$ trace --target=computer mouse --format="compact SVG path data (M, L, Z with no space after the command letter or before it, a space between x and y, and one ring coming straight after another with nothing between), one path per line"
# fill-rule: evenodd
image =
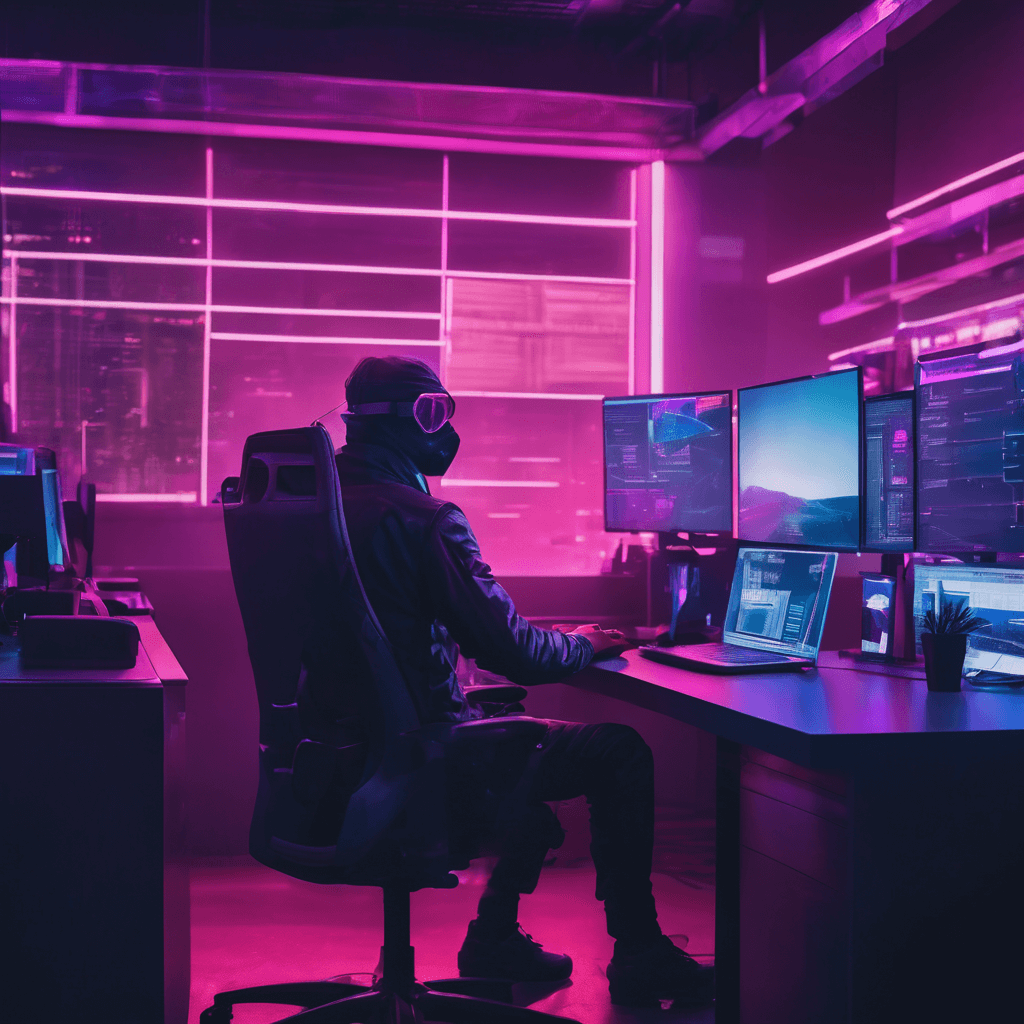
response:
M622 642L601 650L595 653L592 660L604 660L620 656L623 653L636 645L625 640Z

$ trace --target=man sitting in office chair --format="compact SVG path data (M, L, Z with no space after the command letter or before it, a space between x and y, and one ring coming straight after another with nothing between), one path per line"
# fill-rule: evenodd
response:
M345 515L359 572L424 722L461 721L474 717L454 672L459 650L485 668L524 686L557 681L583 669L594 657L621 647L621 634L603 630L564 634L534 627L518 615L509 596L493 578L464 513L454 505L431 496L424 476L442 476L453 462L461 440L449 421L456 405L432 370L418 359L366 357L346 381L347 441L337 457ZM632 728L617 724L589 725L553 722L535 759L531 798L537 801L555 801L586 795L591 809L592 852L597 872L597 897L604 900L609 934L616 940L608 975L613 1003L647 1006L662 998L693 1004L711 1001L715 968L699 964L661 934L650 882L653 841L653 763L650 748ZM522 836L498 859L458 957L460 974L526 981L562 980L572 972L571 957L545 951L517 926L518 897L534 890L548 849L560 842L561 831L551 815L548 828L539 822L534 836Z

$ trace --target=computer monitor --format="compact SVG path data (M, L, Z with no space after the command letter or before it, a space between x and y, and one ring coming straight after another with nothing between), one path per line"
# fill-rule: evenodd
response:
M705 393L616 397L603 399L603 415L605 484L605 529L611 531L726 533L732 530L732 391Z
M914 392L866 398L864 405L864 442L865 464L864 505L864 535L863 550L882 552L911 552L915 550L915 437Z
M921 360L916 366L918 460L917 487L918 549L934 553L1024 552L1024 341L1010 345Z
M16 562L18 573L37 580L47 580L51 570L62 571L69 565L68 550L59 476L54 452L46 448L25 449L12 445L0 445L0 534L18 538Z
M837 551L857 551L861 538L861 464L862 370L857 368L742 389L738 393L738 463L739 511L737 537L740 541Z
M914 579L914 627L917 656L922 654L920 637L926 612L933 611L937 616L945 605L963 603L988 624L969 636L964 673L992 672L1014 676L1024 676L1024 568L999 565L951 565L916 565Z

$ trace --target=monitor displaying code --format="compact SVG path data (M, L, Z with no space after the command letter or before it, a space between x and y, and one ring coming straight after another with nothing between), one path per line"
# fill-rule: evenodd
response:
M861 370L857 368L814 377L739 390L738 395L738 459L739 505L738 539L745 541L784 544L828 550L857 550L860 544Z
M919 362L916 367L918 467L918 549L934 553L981 552L1018 552L1024 550L1024 363L1021 359L1024 342L1018 344Z
M732 392L710 394L608 398L603 403L606 530L647 531L727 532L732 529Z
M915 494L914 395L909 393L866 399L864 409L865 460L865 507L864 548L877 551L909 552L914 550L914 498Z

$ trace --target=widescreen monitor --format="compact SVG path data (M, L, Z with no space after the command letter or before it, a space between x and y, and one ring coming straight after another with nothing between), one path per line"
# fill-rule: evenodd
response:
M926 553L1024 552L1024 341L1002 347L922 360L916 366L918 465L917 503L918 549Z
M732 391L696 394L633 396L604 399L603 406L605 484L605 528L610 531L629 531L719 533L732 530Z
M946 605L963 603L987 624L968 636L965 673L972 676L981 671L1024 677L1024 568L999 565L942 564L938 565L916 565L914 577L914 627L917 656L923 655L920 638L926 612L931 611L938 615Z
M867 398L864 404L864 439L865 461L864 503L864 550L883 552L911 552L915 550L915 437L914 392Z
M737 536L742 541L839 551L857 551L861 537L861 440L862 380L860 367L826 374L743 389L738 391L738 458L739 512Z

